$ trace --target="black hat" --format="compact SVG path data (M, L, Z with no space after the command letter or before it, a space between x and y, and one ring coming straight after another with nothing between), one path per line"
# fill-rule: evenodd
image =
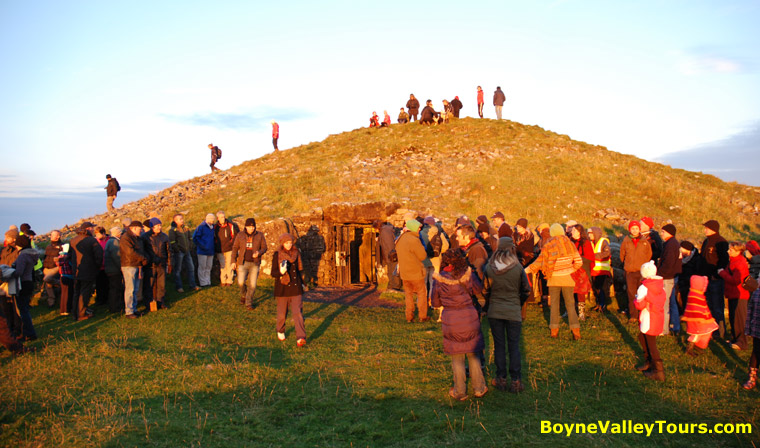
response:
M142 228L143 224L139 221L138 220L135 220L131 221L128 227L138 227Z
M110 179L113 177L109 174L107 174L106 177L106 179Z
M692 242L686 241L685 240L680 242L680 247L690 251L694 250L695 247Z
M22 223L19 227L20 232L25 233L27 233L31 228L30 224L26 223Z
M676 227L672 224L665 224L661 229L669 234L674 237L675 235L676 237Z
M28 236L24 235L21 235L16 238L15 242L16 246L17 246L23 249L31 247L31 241Z
M256 225L255 219L253 218L247 218L245 222L245 226L251 226L255 227Z

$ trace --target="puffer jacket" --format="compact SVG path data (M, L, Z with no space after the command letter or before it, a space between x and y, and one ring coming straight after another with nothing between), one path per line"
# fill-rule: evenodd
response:
M748 300L751 294L741 286L743 280L749 273L749 268L745 257L741 254L730 259L728 268L720 271L719 274L725 281L725 297L729 299L737 299Z
M443 307L442 321L443 344L445 353L451 355L457 354L476 353L484 349L484 342L478 312L473 305L472 296L480 291L482 287L480 281L469 267L464 274L457 278L444 271L433 275L434 280L432 288L431 301L434 307Z

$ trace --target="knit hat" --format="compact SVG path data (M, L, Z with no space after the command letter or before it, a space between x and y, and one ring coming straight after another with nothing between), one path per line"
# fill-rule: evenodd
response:
M513 235L513 231L511 227L506 223L504 223L499 227L498 232L498 236L499 238L504 237L510 237Z
M648 279L656 276L657 272L657 268L655 265L653 260L650 260L642 265L640 270L641 274L644 279Z
M503 238L499 238L498 245L498 250L511 250L514 246L514 242L512 238L508 237L501 237Z
M488 224L482 223L480 224L479 224L477 228L477 232L480 233L485 232L490 233L490 228Z
M628 226L629 233L633 226L640 228L640 224L639 222L635 220L631 220L628 225Z
M674 237L676 236L676 227L672 224L667 224L662 227L662 230Z
M154 217L149 220L150 222L150 227L154 227L154 226L162 224L162 223L159 218Z
M569 229L569 228L574 226L578 224L578 222L574 220L570 220L566 222L565 227Z
M505 217L503 213L499 211L496 211L491 217L491 219L495 218L499 218L503 220L505 219Z
M685 240L680 242L680 247L690 251L694 250L695 247L694 244L689 241L685 241Z
M428 225L431 226L435 226L436 222L434 217L433 216L429 216L425 218L424 217L423 223Z
M550 227L550 236L554 237L564 235L565 233L564 229L562 227L559 223L553 223Z
M462 216L456 219L456 226L458 227L464 225L470 224L470 221L468 217L466 216Z
M409 219L411 220L407 220L405 224L407 229L413 232L417 232L420 229L421 225L416 219Z
M715 220L709 220L703 224L703 226L717 233L718 233L720 228L720 224Z
M143 221L142 225L146 227L152 227L151 220L152 219L145 219L147 220Z
M641 218L640 221L645 224L651 229L652 228L654 228L654 222L652 218L645 216Z
M24 235L21 235L17 237L15 241L15 245L23 249L31 247L31 241L28 236Z
M245 222L245 227L251 226L255 227L256 225L255 219L253 218L247 218Z
M760 254L760 246L756 241L752 240L751 240L746 243L746 248L750 253L750 254L754 256Z
M525 218L521 218L517 220L516 225L525 228L527 228L528 224L528 220Z
M485 215L481 215L476 218L476 223L479 224L488 223L488 219Z
M128 227L142 227L142 223L140 221L134 220L132 221L131 221Z

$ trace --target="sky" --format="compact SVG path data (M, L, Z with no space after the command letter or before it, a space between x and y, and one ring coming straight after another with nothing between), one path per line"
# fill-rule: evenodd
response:
M40 232L71 222L63 213L29 212L30 203L49 210L68 209L70 216L82 217L105 209L105 173L117 177L125 190L158 187L209 172L209 143L224 151L218 164L223 169L271 152L271 119L280 122L280 150L324 139L327 136L366 126L372 111L388 110L394 120L411 93L439 108L442 100L460 96L464 116L476 116L476 86L486 91L485 118L496 118L489 98L497 85L507 96L503 117L620 152L708 173L714 167L710 155L742 147L753 166L759 168L756 148L760 145L760 1L580 1L581 0L385 2L322 1L132 1L133 2L0 0L0 228L28 220ZM728 180L760 185L741 160L712 172Z

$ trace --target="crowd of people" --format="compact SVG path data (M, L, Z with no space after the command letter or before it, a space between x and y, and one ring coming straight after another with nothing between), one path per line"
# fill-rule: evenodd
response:
M616 248L613 261L613 245L600 227L587 228L572 219L564 225L543 223L531 230L526 218L519 218L513 227L506 223L503 213L495 212L490 219L483 214L474 221L464 216L457 220L453 232L446 234L439 219L408 214L399 236L389 223L376 222L379 258L383 272L388 272L390 289L404 289L406 322L421 322L429 321L429 307L442 307L441 319L445 353L451 355L454 386L449 393L453 399L467 398L464 372L468 364L474 396L479 397L488 392L483 377L484 360L480 318L487 316L492 335L496 374L489 384L501 390L522 392L520 337L522 322L526 317L526 304L532 301L549 309L549 337L558 338L562 317L566 317L573 340L581 340L580 322L591 312L606 313L611 300L610 292L616 264L623 269L625 290L615 290L619 313L632 325L637 325L644 361L636 367L649 379L663 381L665 377L663 361L657 348L657 336L679 335L683 320L688 336L687 356L699 356L712 339L736 350L748 350L748 339L753 338L746 389L755 388L760 350L760 291L757 286L760 269L760 246L755 242L728 242L720 234L720 224L713 219L703 223L705 238L698 250L692 242L676 240L677 228L669 222L656 231L653 219L646 217L628 222L628 234ZM728 309L730 332L725 323L726 302ZM561 298L565 306L565 314L560 316ZM594 307L585 306L593 297Z
M432 216L422 217L409 212L401 230L384 221L375 221L378 277L387 277L389 290L404 290L406 322L429 322L429 308L440 309L444 352L451 356L454 385L449 392L452 399L467 399L467 369L476 398L486 394L484 343L480 322L485 315L491 330L496 371L489 385L501 390L523 391L519 340L528 302L549 308L549 338L557 338L565 316L573 340L581 340L581 323L590 312L607 313L611 300L610 291L616 264L624 273L625 293L615 288L618 311L631 325L637 325L644 359L638 367L648 379L665 380L664 365L656 344L659 336L679 334L685 321L689 344L685 354L698 357L713 339L739 351L752 347L746 389L755 388L760 354L760 290L756 289L760 263L760 246L756 241L728 242L720 234L720 224L713 219L703 223L705 238L699 248L689 241L677 241L675 225L666 222L658 231L650 217L630 221L624 241L612 244L600 227L587 228L575 221L530 227L525 217L510 225L501 211L472 220L465 216L458 218L450 235L445 232L441 221ZM0 342L16 354L25 351L24 342L38 339L29 309L37 275L41 278L48 306L79 322L92 318L91 299L130 320L166 308L166 277L172 275L177 292L184 293L184 280L191 291L210 287L212 266L218 264L220 287L230 287L236 277L242 306L252 311L262 259L268 248L264 234L257 231L255 218L247 218L242 230L221 211L207 216L194 230L188 227L182 214L174 215L167 235L159 218L142 221L127 219L109 230L85 221L70 241L62 241L60 231L52 231L45 251L35 249L35 234L27 223L7 230L0 258L2 308ZM291 313L298 347L306 345L302 299L306 287L302 258L294 235L283 233L272 259L273 294L277 302L275 330L278 340L284 340L287 315ZM730 329L725 323L726 302Z
M426 100L425 106L420 112L420 103L413 93L410 97L406 104L406 110L402 106L396 121L401 124L417 121L421 124L440 124L448 122L454 118L459 118L463 104L457 95L452 101L442 100L442 110L436 111L433 106L432 100ZM497 120L502 120L502 111L506 98L504 93L501 89L501 87L497 87L493 95L493 103L495 110ZM382 122L374 110L370 119L370 123L369 127L386 127L391 125L391 118L386 109ZM476 101L479 117L483 119L484 93L481 86L477 86Z

